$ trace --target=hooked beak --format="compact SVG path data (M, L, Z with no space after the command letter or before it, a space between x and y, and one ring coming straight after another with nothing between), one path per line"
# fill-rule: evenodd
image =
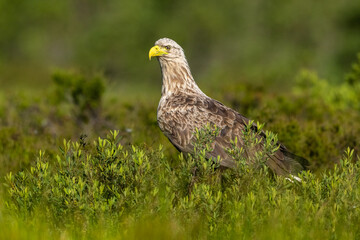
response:
M156 45L150 49L149 54L149 60L151 60L151 57L160 56L165 55L163 54L168 54L168 53L165 48L161 47L157 45Z

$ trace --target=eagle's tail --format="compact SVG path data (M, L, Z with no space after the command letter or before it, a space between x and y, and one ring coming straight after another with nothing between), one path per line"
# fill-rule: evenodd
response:
M289 172L293 174L296 174L304 170L307 170L309 165L309 164L308 160L302 157L296 155L292 153L287 151L288 150L283 150L282 153L284 154L285 160L284 158L285 165L288 165Z
M304 158L287 151L286 149L280 149L279 152L271 156L269 156L269 158L267 162L268 167L277 174L286 176L291 175L295 176L302 171L307 170L308 165L309 167L309 162Z

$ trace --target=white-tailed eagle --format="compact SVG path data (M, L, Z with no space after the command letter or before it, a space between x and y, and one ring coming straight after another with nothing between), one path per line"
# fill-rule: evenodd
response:
M220 155L220 166L230 168L235 166L233 159L226 150L232 147L233 139L238 138L237 147L241 148L244 144L241 137L245 127L249 120L234 110L211 98L202 92L195 82L191 72L182 47L172 40L168 38L162 38L155 42L155 46L150 49L149 54L149 59L156 56L159 61L161 69L163 82L162 87L162 95L158 106L157 115L157 120L161 130L178 150L186 154L194 152L194 132L198 129L203 129L207 124L216 125L219 129L219 134L212 143L213 151L206 156L216 158ZM291 153L281 143L279 149L267 159L266 165L277 174L283 175L294 174L305 169L308 161ZM260 137L265 137L264 133ZM256 128L255 123L252 127Z

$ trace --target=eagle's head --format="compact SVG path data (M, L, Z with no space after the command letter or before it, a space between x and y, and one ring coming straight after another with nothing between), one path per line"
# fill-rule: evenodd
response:
M161 38L155 42L155 46L150 49L149 54L149 58L151 61L151 57L155 57L155 56L159 58L159 60L181 60L185 59L185 55L183 50L182 47L173 40L168 38Z
M161 38L155 42L155 46L150 49L149 54L150 61L152 57L156 57L159 61L162 74L163 83L162 94L163 96L171 94L175 92L182 91L191 92L200 94L204 94L202 92L196 84L192 75L182 47L173 40L166 38Z

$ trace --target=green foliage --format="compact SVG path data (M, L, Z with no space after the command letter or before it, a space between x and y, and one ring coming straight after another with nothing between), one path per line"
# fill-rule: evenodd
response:
M346 75L346 81L351 85L359 85L360 79L360 53L358 53L357 58L357 62L352 65L352 71Z
M295 94L302 98L308 97L312 101L312 105L309 106L315 108L310 110L316 114L321 114L321 109L316 109L320 106L325 107L327 111L330 111L330 114L336 111L342 111L350 109L350 108L360 110L360 84L355 82L351 84L344 83L335 87L331 86L329 82L323 79L319 79L319 77L314 73L307 71L302 71L297 78L297 84L294 90Z
M15 171L26 168L33 160L34 155L38 153L39 149L46 149L49 155L55 154L57 143L63 138L77 138L84 133L90 136L94 134L99 135L109 128L109 122L103 116L102 112L103 96L105 88L104 79L97 77L87 78L80 75L62 72L54 74L54 83L53 87L45 91L39 92L19 92L15 94L4 93L1 100L0 107L0 163L2 167L0 169L0 175L3 176L10 170ZM87 130L91 127L91 131Z
M105 88L105 83L103 79L99 77L90 78L88 79L81 75L76 74L72 74L64 72L58 72L53 75L53 80L55 84L55 94L54 99L57 104L64 103L70 104L72 113L76 118L80 122L86 121L85 122L89 121L89 118L97 118L99 109L101 105L102 98Z
M56 161L46 159L44 152L40 151L34 166L28 171L23 171L16 175L9 173L6 178L10 196L13 200L7 204L9 208L26 216L33 212L35 208L47 208L46 212L50 212L55 221L59 221L67 216L80 216L92 219L102 214L108 214L112 213L121 216L122 211L135 209L140 205L145 206L152 195L146 195L147 192L157 192L152 187L157 187L153 180L155 165L150 166L149 158L156 157L153 152L145 151L138 147L132 146L130 153L119 143L119 131L114 131L105 139L100 138L90 147L82 139L78 142L65 141L60 149L61 154L56 156ZM160 155L160 150L156 153Z
M303 70L296 77L296 84L288 94L274 97L270 94L262 93L261 97L258 101L258 106L248 109L240 110L244 115L267 123L267 127L278 134L279 140L291 151L310 160L312 170L322 169L322 167L328 167L337 162L341 154L340 150L349 147L353 148L355 152L359 151L358 143L360 140L360 127L356 119L360 118L360 97L360 85L357 83L350 84L346 82L339 84L332 84L325 80L318 77L314 72ZM255 98L250 95L249 98Z
M209 146L218 133L217 129L209 126L202 130L197 130L195 134L198 141L194 148L201 147L200 142L208 142L203 149L186 158L180 154L178 158L179 164L172 167L162 152L162 146L156 149L148 147L133 146L125 147L121 145L118 131L112 131L105 139L99 138L89 145L82 137L77 143L65 140L59 150L60 154L51 159L43 151L39 152L36 162L30 169L6 176L6 187L10 198L6 203L8 213L19 215L28 222L34 219L42 219L52 225L74 236L90 237L93 233L91 229L105 227L104 234L109 231L113 236L132 237L122 226L126 225L131 229L141 223L150 224L150 231L161 228L159 236L173 236L177 233L161 227L164 220L173 222L174 227L183 229L182 237L265 238L273 228L277 228L277 235L281 237L304 238L319 239L332 237L336 239L346 236L360 236L357 227L360 213L357 209L359 200L360 159L355 160L354 151L348 148L341 159L340 164L335 166L332 171L326 171L319 176L306 171L300 175L302 182L294 182L281 176L270 177L266 168L254 168L247 164L239 164L238 169L222 171L218 170L205 159L206 152L213 150ZM265 161L267 151L272 152L276 150L276 136L265 144L265 148L257 156L260 162ZM254 131L249 123L249 145L256 144L258 131ZM316 231L307 231L308 226L316 227ZM150 223L147 218L162 220ZM140 236L141 231L132 236Z
M195 168L202 168L205 172L202 174L207 175L206 171L207 172L212 171L220 166L220 159L209 156L208 154L213 151L212 145L216 137L220 134L220 129L216 125L212 127L209 123L202 129L196 129L194 136L196 141L194 145L194 153L190 156L195 164Z

